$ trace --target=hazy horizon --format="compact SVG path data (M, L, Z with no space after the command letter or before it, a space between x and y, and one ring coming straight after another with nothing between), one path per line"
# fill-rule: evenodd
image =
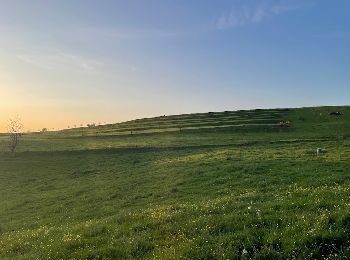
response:
M170 1L152 0L147 2L135 1L0 1L0 132L4 132L7 119L17 115L21 117L26 130L36 131L42 128L64 128L95 123L112 123L146 117L175 114L243 109L329 105L348 105L350 93L349 83L350 55L350 20L348 13L350 5L348 1L311 0L301 1L256 0L240 1Z

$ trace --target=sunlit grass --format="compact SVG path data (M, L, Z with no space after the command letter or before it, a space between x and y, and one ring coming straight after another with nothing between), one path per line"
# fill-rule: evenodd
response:
M79 136L79 130L71 130L64 133L25 136L18 153L14 156L4 153L0 155L0 259L141 259L209 259L266 258L270 259L335 258L350 256L350 183L349 174L350 164L349 116L338 119L315 117L330 108L291 110L287 116L293 123L290 129L281 131L274 129L254 130L246 132L222 131L203 132L202 130L160 134L107 137L95 136L91 137ZM321 147L327 151L323 156L316 157L316 147ZM153 120L146 119L144 125ZM256 113L269 113L263 110ZM306 119L298 120L302 115Z

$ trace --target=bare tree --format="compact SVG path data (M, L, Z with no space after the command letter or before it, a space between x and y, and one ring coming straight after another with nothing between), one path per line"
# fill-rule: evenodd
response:
M8 120L7 128L9 135L10 139L9 146L11 153L14 153L19 143L19 139L21 138L23 130L23 125L21 120L19 117L17 117L13 118Z

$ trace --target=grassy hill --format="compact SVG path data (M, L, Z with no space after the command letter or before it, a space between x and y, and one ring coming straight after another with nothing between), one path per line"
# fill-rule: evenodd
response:
M269 109L245 111L231 111L146 118L117 124L44 133L25 134L15 156L4 152L0 154L0 259L155 259L215 259L258 258L280 259L293 258L336 258L350 255L350 106L289 109ZM0 138L0 146L5 152L7 137L3 134ZM316 147L324 148L327 152L321 157L316 156ZM282 120L290 121L290 127L277 124ZM340 111L342 116L329 116L331 111Z

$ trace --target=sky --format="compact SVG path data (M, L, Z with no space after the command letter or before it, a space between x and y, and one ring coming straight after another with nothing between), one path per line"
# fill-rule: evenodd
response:
M350 1L344 0L144 0L0 0L0 131L5 131L7 119L18 116L22 119L25 129L35 131L42 128L59 129L90 123L112 123L139 118L173 114L244 109L330 105L350 105Z

